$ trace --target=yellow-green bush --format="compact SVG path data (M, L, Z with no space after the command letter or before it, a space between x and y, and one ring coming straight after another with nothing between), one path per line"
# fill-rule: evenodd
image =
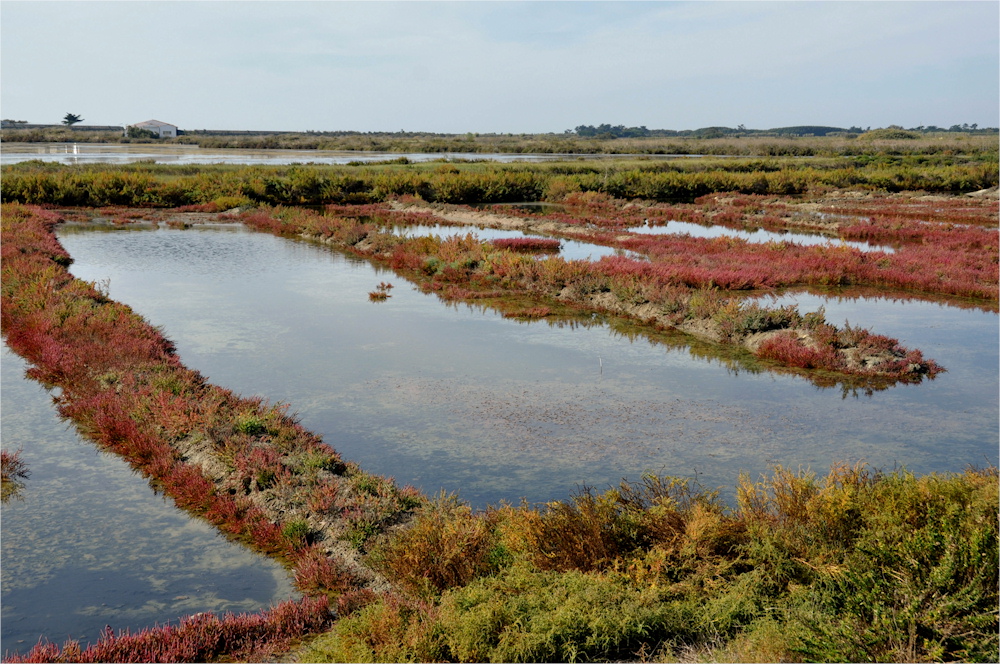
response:
M500 506L475 515L452 499L441 500L417 522L417 534L401 533L380 549L397 557L396 572L413 580L424 570L464 570L436 586L439 596L420 583L406 583L421 599L386 598L344 619L307 654L311 661L565 661L637 658L760 661L995 661L998 645L998 485L996 468L918 477L904 470L883 473L864 465L837 465L825 476L780 468L756 481L742 476L732 508L685 480L651 477L598 494L585 490L570 500L537 506Z

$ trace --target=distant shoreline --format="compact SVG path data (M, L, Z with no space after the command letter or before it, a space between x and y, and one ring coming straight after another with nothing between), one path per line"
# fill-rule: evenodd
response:
M44 143L130 145L196 146L208 149L296 150L310 151L369 152L397 154L453 154L484 155L488 154L574 156L598 155L635 156L694 156L779 158L786 157L853 157L864 154L879 155L888 151L894 154L939 155L949 153L996 154L996 129L978 129L974 131L923 133L899 129L879 129L860 133L828 133L822 136L732 133L715 137L679 136L608 137L602 136L579 136L575 134L460 134L327 132L181 131L179 136L172 138L132 138L124 136L122 130L107 131L78 127L51 126L43 129L0 129L0 145Z

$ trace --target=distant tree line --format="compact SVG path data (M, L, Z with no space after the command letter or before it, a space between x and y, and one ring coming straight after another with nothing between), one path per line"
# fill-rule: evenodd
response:
M818 136L860 134L872 131L871 127L852 126L848 128L825 126L796 126L765 129L748 129L742 124L734 128L722 126L717 126L688 130L649 129L645 126L631 127L620 125L601 124L596 126L592 125L580 125L571 130L566 130L564 134L574 134L579 137L612 139L619 138L652 137L676 137L709 138L737 137L758 135L763 136ZM979 133L999 133L1000 128L979 128L978 123L966 124L956 124L946 128L930 125L906 129L898 125L891 125L884 129L921 133L950 132Z
M618 138L645 137L653 135L651 131L644 126L638 127L626 127L622 125L612 126L608 124L602 124L598 126L589 126L585 125L577 126L574 130L577 136L584 137Z

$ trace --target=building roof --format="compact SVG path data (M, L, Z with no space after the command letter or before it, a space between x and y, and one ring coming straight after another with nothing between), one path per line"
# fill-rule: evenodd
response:
M159 121L154 119L155 120L149 120L142 122L137 123L132 126L147 126L168 127L172 127L177 128L177 126L172 124Z

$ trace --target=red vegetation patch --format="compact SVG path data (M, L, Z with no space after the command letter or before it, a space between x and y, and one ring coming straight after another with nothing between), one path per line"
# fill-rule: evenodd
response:
M896 340L882 335L873 334L865 329L847 326L839 331L828 323L814 325L807 335L800 335L791 331L781 331L771 336L760 344L756 352L758 357L779 362L785 365L806 369L820 369L843 372L863 372L867 370L888 376L895 376L905 382L918 381L920 373L933 377L942 372L943 368L932 360L925 360L919 350L909 350L900 346Z
M394 286L390 283L384 282L380 282L375 290L368 293L370 301L384 301L390 297L389 292Z
M337 602L337 616L343 617L351 614L375 602L380 596L368 588L363 589L349 591L339 596Z
M21 449L11 453L6 450L0 451L0 498L5 503L10 499L17 496L24 485L24 480L30 476L30 471L21 456Z
M320 597L297 602L287 601L267 611L254 614L226 614L222 617L204 613L182 618L178 624L147 628L133 634L126 630L116 633L109 626L96 643L83 648L76 640L67 641L61 648L54 644L41 642L24 655L5 655L4 662L209 662L224 657L231 661L265 661L290 646L297 638L327 629L332 621L327 598Z
M935 198L931 199L890 197L876 197L859 200L847 200L832 202L823 208L824 212L852 216L927 222L944 225L964 224L987 227L996 227L998 223L998 206L996 200L963 197L949 199Z
M560 240L543 238L504 238L491 240L491 244L497 248L524 253L558 253L561 248L561 244Z
M9 482L14 481L28 477L30 473L25 463L20 457L21 449L12 453L2 449L0 452L0 479L4 482Z
M362 583L352 572L337 560L328 556L321 550L315 547L309 547L301 552L298 556L294 577L295 586L306 595L331 595L335 597L347 592L358 588Z
M505 312L501 315L505 318L538 319L548 317L551 313L551 309L543 306L531 307L509 312Z
M997 205L994 201L965 198L927 200L894 196L828 200L819 212L799 212L795 203L773 196L733 193L715 193L698 198L693 204L633 204L588 192L567 197L564 211L531 218L564 223L587 229L587 238L574 237L638 252L648 257L656 269L647 270L647 276L691 287L718 287L730 289L746 289L797 286L873 286L922 293L976 298L996 302L998 298L1000 244L997 231ZM895 253L857 250L845 247L803 246L792 243L753 244L734 238L705 239L673 235L645 235L620 242L615 232L642 225L659 225L673 220L745 230L764 228L773 231L819 231L831 238L894 246Z
M842 359L835 349L828 347L822 347L816 348L805 345L794 332L781 332L769 338L760 345L757 353L759 357L777 361L790 366L809 369L816 368L835 370L844 364Z
M315 527L306 521L313 515L305 509L314 487L339 480L348 487L347 465L315 435L307 431L280 406L271 406L259 398L245 398L206 382L201 375L182 366L169 341L128 307L110 300L95 285L74 279L65 268L72 261L52 232L59 218L51 212L15 205L3 205L1 329L9 347L30 362L29 377L59 389L57 409L97 444L124 457L181 507L213 523L217 528L261 551L307 567L298 574L309 591L335 594L363 582L331 561L323 563L319 550L311 547ZM353 528L356 520L374 533L382 519L410 508L421 499L377 476L365 476L375 494L360 496L345 491L334 529ZM228 460L228 474L214 481L187 457L194 451ZM38 652L54 657L62 655L47 646ZM94 661L116 661L109 655L95 654ZM326 502L331 492L324 489L316 502ZM134 661L160 661L139 654ZM131 637L107 642L138 643ZM256 500L265 491L269 500Z

